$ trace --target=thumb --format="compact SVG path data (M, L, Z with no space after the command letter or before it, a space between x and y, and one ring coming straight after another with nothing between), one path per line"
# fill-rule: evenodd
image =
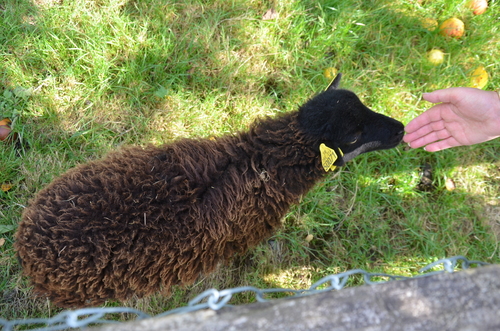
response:
M460 88L449 88L447 89L437 90L430 93L424 93L422 96L424 100L434 103L446 103L455 101L457 96L460 94L459 91Z

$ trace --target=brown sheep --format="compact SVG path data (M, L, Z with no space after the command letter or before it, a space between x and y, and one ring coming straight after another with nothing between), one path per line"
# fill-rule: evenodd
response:
M48 296L57 305L63 307L78 307L101 304L108 299L126 300L133 295L141 297L162 290L167 291L172 285L193 283L199 275L213 271L219 263L256 245L280 227L282 218L293 203L297 203L326 173L320 154L320 143L328 146L337 156L333 168L364 152L395 147L403 137L403 126L400 122L369 110L351 91L338 89L340 74L328 89L304 104L298 111L256 122L248 131L215 139L183 139L163 146L129 147L111 153L101 160L89 162L68 171L42 190L24 211L16 236L15 248L26 275L30 277L37 293Z

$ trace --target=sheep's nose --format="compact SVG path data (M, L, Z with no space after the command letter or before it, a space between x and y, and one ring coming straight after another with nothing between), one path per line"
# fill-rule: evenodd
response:
M394 142L398 142L402 141L404 134L404 130L399 130L401 131L396 131L396 132L393 137L392 139Z

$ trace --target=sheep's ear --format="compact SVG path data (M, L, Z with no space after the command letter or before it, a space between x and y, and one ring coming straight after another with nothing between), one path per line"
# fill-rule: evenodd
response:
M339 73L337 75L332 81L326 89L326 90L337 89L339 88L340 82L342 75L343 74Z

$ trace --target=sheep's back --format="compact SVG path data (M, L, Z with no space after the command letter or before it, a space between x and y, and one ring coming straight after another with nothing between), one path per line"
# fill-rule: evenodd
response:
M280 192L278 197L268 187L273 184L264 169L253 169L250 161L234 142L222 140L215 142L207 140L198 141L184 140L164 147L126 148L110 154L102 160L90 162L70 170L41 191L24 211L17 235L16 248L26 275L30 276L38 292L49 295L56 304L67 307L99 304L107 298L127 299L133 294L140 296L155 292L162 286L192 283L200 274L212 271L219 262L256 244L271 233L280 224L280 220L290 203Z

